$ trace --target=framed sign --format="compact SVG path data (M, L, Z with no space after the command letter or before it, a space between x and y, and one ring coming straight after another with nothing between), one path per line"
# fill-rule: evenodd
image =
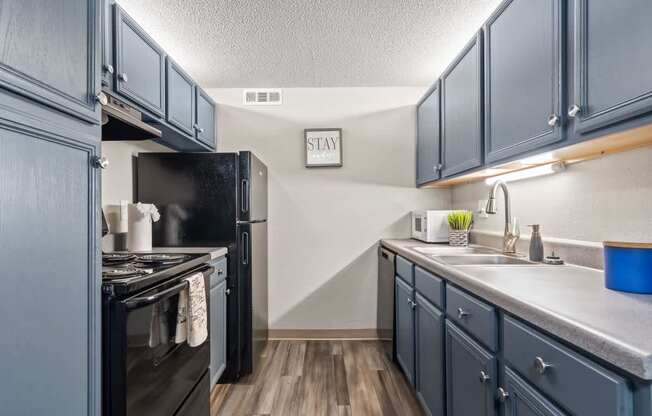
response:
M330 128L328 129L304 129L305 163L306 167L342 167L342 130L339 128Z

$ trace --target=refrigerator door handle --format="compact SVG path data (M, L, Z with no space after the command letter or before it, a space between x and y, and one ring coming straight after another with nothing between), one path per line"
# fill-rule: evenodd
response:
M247 179L242 179L241 190L241 198L242 204L241 211L244 212L248 212L249 210L249 180Z
M249 233L247 232L243 232L241 236L241 237L242 259L242 261L241 259L243 265L247 265L249 262Z

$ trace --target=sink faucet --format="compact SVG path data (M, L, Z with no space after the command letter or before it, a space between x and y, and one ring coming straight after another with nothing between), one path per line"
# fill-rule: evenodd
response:
M508 254L516 254L516 244L520 236L520 232L517 219L515 217L511 217L511 207L509 193L506 183L499 179L493 186L490 192L486 207L486 214L496 214L497 210L496 203L496 194L498 187L501 187L504 195L505 203L505 227L503 241L503 253Z

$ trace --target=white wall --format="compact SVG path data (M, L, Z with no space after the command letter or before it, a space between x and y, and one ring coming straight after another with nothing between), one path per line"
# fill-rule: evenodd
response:
M263 107L242 106L242 89L214 89L208 91L218 103L218 146L220 151L251 150L267 164L269 171L269 314L271 329L366 329L376 327L377 241L384 237L407 237L409 233L409 211L422 208L449 208L450 190L419 190L415 188L415 104L424 88L330 88L325 89L284 89L283 105ZM343 129L343 167L322 169L304 168L303 128L338 127Z
M513 214L519 218L522 236L531 234L527 224L537 223L542 225L542 236L597 242L605 240L652 241L652 146L571 165L564 172L548 176L519 181L508 184L511 196ZM489 187L483 182L453 187L452 200L454 208L476 209L479 199L487 199ZM476 219L475 229L503 232L504 224L503 197L500 190L498 195L499 211L497 215L492 215L487 219Z
M102 207L115 204L119 204L121 200L125 200L132 201L133 191L133 176L132 155L136 155L140 152L168 152L172 150L149 140L145 141L108 141L102 142L101 148L102 156L109 160L109 167L102 171Z

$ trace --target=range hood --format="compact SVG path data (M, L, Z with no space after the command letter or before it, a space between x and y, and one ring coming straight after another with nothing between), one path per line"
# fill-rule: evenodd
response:
M146 123L142 119L142 113L125 102L118 99L102 91L100 98L100 102L102 105L102 141L129 140L147 140L160 138L162 134L161 131Z

